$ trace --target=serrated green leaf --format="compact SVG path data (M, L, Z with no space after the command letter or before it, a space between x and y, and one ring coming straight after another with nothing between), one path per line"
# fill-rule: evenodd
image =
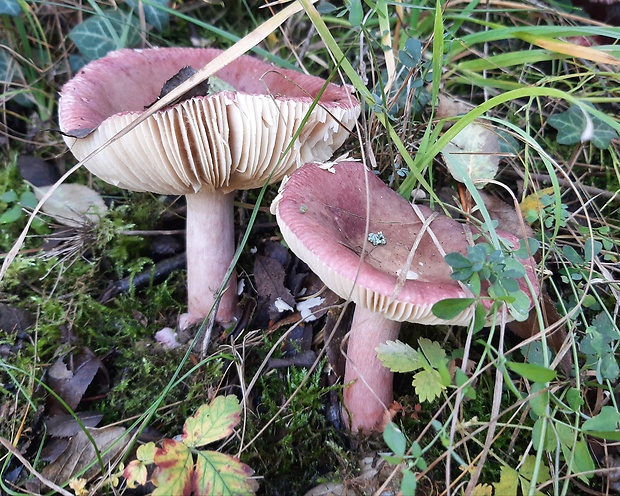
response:
M496 176L499 163L499 143L498 136L495 132L480 124L473 122L467 125L453 140L449 142L441 152L449 172L455 180L464 183L467 177L476 182L476 186L480 188Z
M426 338L421 338L417 341L421 349L429 363L433 368L438 368L442 364L446 362L446 354L439 343L430 340Z
M500 481L493 484L496 494L504 496L516 496L517 492L519 479L517 471L511 468L504 466L502 466L500 470Z
M182 440L188 446L194 448L202 446L224 438L232 434L234 426L238 423L240 419L241 407L236 397L231 395L215 397L210 404L203 405L198 409L194 415L186 419L183 430Z
M471 496L493 496L493 488L491 485L487 484L479 484L475 486Z
M440 301L434 304L431 310L434 315L439 318L448 321L454 318L471 306L476 300L473 298L449 298Z
M521 376L533 382L545 383L554 379L558 375L555 371L539 365L526 363L510 362L506 362L507 367Z
M441 376L436 370L432 369L433 370L422 370L414 375L413 384L417 395L418 395L420 402L426 401L430 402L440 396L445 387L443 384Z
M15 17L21 14L22 10L18 1L16 0L0 0L0 15L7 15Z
M254 494L258 488L257 482L250 478L253 474L253 470L248 466L242 463L238 459L226 454L213 451L199 451L193 479L193 495L207 495L230 496Z
M165 439L162 443L162 448L158 449L154 456L154 461L159 470L154 473L152 480L157 489L152 494L152 496L168 496L173 494L180 496L190 496L192 489L191 483L194 461L191 453L186 445L171 439Z
M400 457L404 456L406 449L406 439L404 435L400 429L392 422L388 422L383 432L383 438L389 448L396 456Z
M136 46L140 40L138 20L134 17L119 10L105 10L102 15L94 15L74 27L69 34L69 38L73 41L81 53L89 60L94 60L105 56L108 52L119 49Z
M557 139L558 143L563 144L570 145L582 142L591 141L593 145L600 149L607 149L612 139L615 139L618 135L614 129L596 117L588 113L586 116L579 106L573 105L565 112L552 115L547 120L548 124L558 130Z
M398 341L388 341L379 345L376 349L377 353L377 357L385 367L389 368L393 372L409 372L417 370L425 366L424 360L417 351L407 344L396 340Z

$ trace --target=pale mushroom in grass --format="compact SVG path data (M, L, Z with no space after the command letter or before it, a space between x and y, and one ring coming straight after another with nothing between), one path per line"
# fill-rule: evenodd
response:
M333 165L334 174L319 164L306 164L284 180L272 207L283 237L290 249L314 271L328 287L340 296L356 304L348 345L345 369L344 412L352 431L367 433L382 429L385 408L393 401L392 373L377 359L376 350L378 344L397 339L401 323L405 321L431 325L444 324L466 325L473 318L474 306L470 307L449 321L440 320L430 311L433 305L443 299L472 297L471 293L462 285L450 277L451 269L444 259L444 254L452 252L466 253L469 239L464 225L444 215L437 214L423 205L412 206L358 162L341 162ZM532 286L537 289L534 259L524 259L523 263ZM501 238L518 247L518 239L511 234L497 232ZM518 286L530 296L526 280L521 279ZM369 227L367 231L367 197L369 202ZM361 258L364 244L367 249Z
M279 68L247 55L234 60L215 75L235 89L183 100L152 115L127 134L84 163L90 172L107 182L125 189L171 195L185 195L187 200L187 248L189 321L198 321L206 316L215 302L214 294L223 282L235 250L233 214L234 190L262 187L267 181L276 182L306 161L327 160L345 140L359 115L360 107L348 88L326 83L323 79ZM143 50L119 50L88 64L62 88L59 104L59 122L67 145L80 161L141 115L145 108L157 99L164 84L184 67L201 68L222 52L214 49L174 48L158 48ZM220 301L217 320L224 323L233 320L236 303L236 280L233 275ZM284 151L300 128L300 134L289 151ZM315 99L319 102L308 116Z

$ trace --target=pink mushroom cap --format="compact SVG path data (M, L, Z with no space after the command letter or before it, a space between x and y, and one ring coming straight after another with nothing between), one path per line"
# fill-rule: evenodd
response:
M250 56L238 57L214 75L235 89L185 99L150 115L133 129L104 148L105 143L143 115L145 108L157 100L165 83L186 66L199 70L223 52L216 49L181 48L157 48L141 50L118 50L88 64L62 88L58 109L60 127L71 152L80 160L100 150L84 164L90 172L109 183L125 189L187 196L188 317L185 322L201 321L213 307L218 289L222 285L235 252L233 206L233 191L240 189L253 189L277 181L305 162L327 160L346 139L360 112L360 107L349 87L326 83L324 79L277 67ZM228 324L234 319L236 300L236 279L234 273L219 302L218 321Z
M463 285L450 277L451 269L444 259L444 255L451 252L466 254L472 238L471 227L421 205L412 206L360 163L347 161L332 165L306 164L283 181L279 194L272 204L282 235L291 250L313 270L331 290L343 298L352 300L356 305L348 346L344 382L348 385L344 392L344 405L350 416L350 427L354 432L359 429L366 433L381 429L386 408L392 400L392 373L377 360L375 348L384 341L397 339L401 321L425 324L448 324L463 325L471 322L475 309L474 304L448 322L432 314L433 305L443 299L472 297L471 292ZM535 261L531 258L522 260L529 280L536 294L532 296L525 279L519 280L520 289L530 296L532 307L539 290L535 272ZM498 236L516 248L520 241L510 233L497 232ZM369 233L382 234L386 242L376 246L368 240ZM408 267L407 262L416 240L418 244ZM431 221L421 237L417 239L425 221ZM486 299L485 306L489 309L491 302Z

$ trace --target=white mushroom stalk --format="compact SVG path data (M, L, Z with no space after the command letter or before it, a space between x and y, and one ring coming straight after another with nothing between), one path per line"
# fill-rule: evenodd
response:
M244 56L233 61L215 75L237 91L223 91L208 95L194 96L153 114L124 136L103 149L84 164L92 173L107 182L126 189L170 195L185 195L187 199L187 245L189 322L202 320L216 303L214 294L221 285L234 254L233 194L235 190L262 187L265 183L278 181L306 161L327 160L344 141L359 115L360 107L348 88L325 83L323 79L276 67L249 56ZM62 89L59 105L59 120L66 142L74 155L81 160L97 149L139 117L147 106L156 100L165 82L186 65L199 69L222 52L215 49L162 48L145 50L119 50L87 65ZM219 304L217 320L225 324L233 320L237 301L234 273ZM309 113L316 99L317 106Z
M453 252L467 253L469 238L463 225L422 205L414 208L359 162L340 162L333 165L334 175L318 164L306 164L288 177L272 205L283 237L292 251L301 259L338 295L355 303L356 308L349 336L345 369L344 414L352 431L367 433L381 430L384 424L384 415L393 398L392 375L376 357L376 348L380 343L397 338L401 322L412 322L429 325L444 324L464 325L470 322L474 313L473 305L447 322L432 314L432 306L439 301L450 298L468 298L473 295L461 284L450 277L452 271L442 254ZM518 280L519 287L530 297L530 307L539 293L534 259L522 259L526 274L536 294L531 295L525 277ZM510 234L498 232L498 236L518 247L518 239ZM482 301L488 311L491 304L490 298ZM404 269L406 278L399 277ZM367 197L370 205L366 212Z

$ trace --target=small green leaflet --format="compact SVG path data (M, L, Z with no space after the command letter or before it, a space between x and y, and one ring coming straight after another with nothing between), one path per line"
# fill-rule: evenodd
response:
M449 298L440 301L434 304L431 310L434 315L439 318L448 321L454 318L471 306L476 300L473 298Z
M539 365L526 363L510 362L506 362L507 367L521 376L533 382L544 383L554 380L557 375L555 371Z
M620 427L620 414L615 407L609 406L604 406L599 414L585 421L582 426L582 430L588 434L606 439L616 440L620 440L620 432L617 431Z
M399 457L403 457L405 455L406 447L406 439L404 435L400 429L393 422L389 422L386 426L383 432L383 438L387 445L394 454Z
M593 145L600 149L607 149L612 139L618 137L616 130L598 118L591 114L581 110L579 106L573 105L565 112L551 115L547 120L548 124L557 130L557 142L561 144L570 145L582 142L591 141ZM585 105L593 106L585 102Z

